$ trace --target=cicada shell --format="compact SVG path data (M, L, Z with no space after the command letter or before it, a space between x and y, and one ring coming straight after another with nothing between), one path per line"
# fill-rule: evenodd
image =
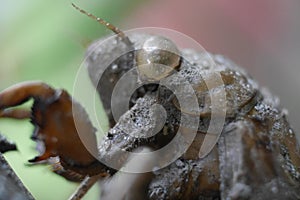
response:
M85 178L79 190L71 197L78 200L102 176L112 176L110 183L103 181L102 199L149 199L153 200L184 199L300 199L300 148L294 132L287 119L287 112L279 106L278 99L261 87L243 70L227 58L222 56L193 50L181 49L170 39L163 36L138 33L126 34L113 25L84 11L73 4L76 9L103 24L115 33L115 37L94 42L87 50L86 63L91 80L99 94L108 117L111 129L96 147L95 130L83 108L65 90L57 90L41 82L26 82L12 87L0 93L0 117L11 117L19 119L30 117L35 128L33 139L43 143L45 148L41 155L34 158L31 162L49 161L56 168L56 172L69 179ZM122 85L123 90L114 97L121 103L124 96L129 97L129 109L120 111L120 118L114 119L112 103L114 91L122 77L133 68L137 68L138 81L147 83L138 87L133 93L125 87L134 83L135 79L129 79ZM217 106L215 117L224 117L224 124L220 134L211 141L205 154L199 154L211 133L208 132L213 113ZM191 87L197 103L197 112L181 104L180 99L189 100L191 95L173 73L179 74ZM173 150L145 159L140 159L130 153L146 150L147 153L154 152L163 148L171 142ZM9 108L23 103L33 97L34 103L31 111L10 110ZM212 94L218 94L224 91L226 99L220 99L224 106L213 105ZM79 135L78 131L83 131L92 151L88 151ZM143 168L148 170L137 173L125 173L121 170L129 167L134 169ZM196 126L196 133L191 143L187 146L185 141ZM162 81L177 88L176 93L161 83ZM156 113L161 109L153 109L158 103L164 108L165 113ZM177 158L177 152L183 149L185 151ZM169 163L164 163L167 158L175 158ZM182 123L182 116L190 117L186 121ZM207 81L214 83L212 87L208 87ZM168 68L160 68L159 65L168 65ZM222 84L217 83L218 77L222 80ZM199 118L196 124L191 119ZM79 130L75 125L76 120L79 125ZM48 161L54 157L56 160Z
M264 199L268 198L277 199L299 199L300 183L300 151L295 134L287 119L287 112L279 106L278 99L269 93L267 89L261 88L254 79L233 62L223 56L206 53L202 54L194 50L180 50L182 56L180 64L176 70L188 79L196 92L201 113L198 131L194 141L185 154L167 167L154 172L154 176L148 187L148 199ZM90 77L99 93L112 126L115 125L111 110L111 95L116 83L129 69L136 66L137 62L132 58L151 35L133 34L128 36L133 46L129 47L121 41L100 40L91 45L87 52L87 65ZM139 89L135 106L122 117L116 126L109 131L109 137L103 141L107 144L120 146L130 149L145 145L155 148L160 148L171 140L178 127L180 114L192 114L180 107L175 97L168 101L158 100L168 111L168 116L172 117L167 120L167 128L155 137L147 140L137 140L120 131L129 126L130 116L139 116L140 110L149 109L147 102L163 99L169 94L166 88L158 86L155 90L160 94L151 100L141 96L153 93L153 87L146 86ZM211 152L203 160L198 157L199 150L205 136L211 111L210 105L209 91L204 80L214 78L210 72L218 72L222 78L226 95L226 117L224 127L220 139ZM100 154L110 154L110 150L103 145ZM116 58L113 63L108 63L109 59L105 59L108 54ZM212 58L215 64L208 62ZM214 88L213 92L218 92L218 88ZM135 49L128 53L128 48ZM101 48L97 47L101 41Z

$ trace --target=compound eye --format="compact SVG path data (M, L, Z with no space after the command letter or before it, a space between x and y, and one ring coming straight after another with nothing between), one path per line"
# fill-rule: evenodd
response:
M170 40L164 37L160 36L150 36L144 43L141 50L138 50L136 57L137 65L140 77L143 80L151 80L157 81L171 74L172 70L176 69L180 64L180 53L176 45Z

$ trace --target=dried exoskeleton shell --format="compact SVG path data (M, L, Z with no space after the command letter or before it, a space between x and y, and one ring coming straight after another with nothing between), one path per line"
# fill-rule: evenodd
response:
M200 118L198 132L191 146L181 157L167 167L156 171L148 189L148 199L264 199L271 196L275 199L299 199L297 192L300 188L299 174L300 170L300 151L295 135L288 122L284 113L273 96L261 89L258 85L250 76L228 59L220 55L215 55L207 53L203 54L192 50L180 50L181 59L180 65L175 69L190 82L196 93L200 109ZM95 42L88 50L87 65L91 79L97 88L109 118L113 121L110 109L111 92L122 75L135 66L135 62L129 62L130 54L123 54L105 69L108 60L104 55L111 53L116 56L113 52L126 52L126 48L117 41L113 43L104 40ZM120 120L118 124L109 131L109 137L105 138L100 151L103 157L114 155L113 146L121 146L127 150L131 150L144 145L151 146L155 149L160 147L172 139L180 123L180 114L194 114L179 105L176 98L170 98L173 93L162 87L158 87L156 97L168 112L168 117L165 128L154 137L145 140L138 140L119 130L128 130L128 120ZM208 156L203 159L199 159L198 155L200 147L204 139L210 118L211 109L210 92L217 92L222 86L225 90L226 96L226 119L220 142L214 148ZM136 105L121 118L129 119L133 112L137 112L132 116L139 116L140 109L147 109L149 105L144 102L149 102L145 96L136 101ZM141 49L144 42L152 35L134 34L128 35L135 49ZM214 79L213 72L218 72L225 85L208 90L204 79ZM145 95L152 93L156 90L143 89ZM138 126L131 125L135 127L147 127L146 123ZM102 42L101 46L97 48L98 42ZM118 70L114 70L114 66L118 66ZM212 59L214 63L208 62ZM181 144L177 144L179 149ZM97 82L100 76L100 82Z
M45 148L41 155L30 161L35 162L46 160L52 164L56 172L71 180L84 179L80 187L70 199L80 199L101 176L112 176L112 181L104 186L103 198L137 198L159 200L172 199L299 199L300 183L300 148L293 131L287 120L286 115L272 95L259 88L257 83L246 73L227 58L205 52L197 52L193 50L180 50L174 42L161 36L136 33L126 34L107 22L88 13L73 4L76 9L101 23L116 33L116 37L97 41L88 48L86 62L90 77L100 96L109 119L111 128L98 146L96 146L95 131L84 109L63 90L56 90L41 82L26 82L8 89L0 93L0 117L26 118L30 115L35 128L34 139L44 144ZM140 86L133 95L125 89L115 97L131 96L128 110L122 112L116 123L112 113L112 92L123 74L136 67L139 81L148 83ZM215 136L207 156L198 157L207 137L218 133L208 132L214 108L217 112L215 117L220 117L224 114L224 127L218 144ZM32 97L34 101L32 112L19 110L8 110L8 108L21 104ZM193 95L201 112L195 112L194 107L182 106L180 99L185 99L188 105ZM224 90L226 98L218 99L220 105L213 105L212 93L217 97ZM136 153L133 157L131 152L137 152L145 147L147 151L142 160ZM121 186L127 177L131 177L131 185ZM121 170L136 173L125 177ZM160 109L154 109L155 105L159 108L164 107L165 114L159 113ZM79 138L78 132L84 132L87 137ZM129 79L126 83L132 84L138 80ZM165 146L169 146L169 151L160 152ZM186 121L182 122L182 116L189 117ZM84 143L91 147L89 152L85 147ZM158 68L161 64L169 68ZM213 87L209 87L207 82L211 82ZM194 129L196 135L190 135ZM185 80L184 85L179 76ZM193 118L199 119L195 124ZM113 194L121 189L118 195ZM143 171L135 171L142 167ZM173 92L172 87L178 89Z

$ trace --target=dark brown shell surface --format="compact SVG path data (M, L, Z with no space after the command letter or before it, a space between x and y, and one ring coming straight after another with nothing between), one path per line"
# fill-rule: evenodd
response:
M288 121L286 111L279 106L279 100L272 95L265 89L259 88L257 83L245 72L231 61L223 56L196 52L192 50L182 50L183 60L178 70L192 85L196 92L200 108L203 114L200 119L198 132L191 146L182 156L165 168L153 171L154 175L148 186L147 198L152 199L300 199L300 149L295 134ZM144 95L137 97L132 108L124 114L116 124L112 116L110 107L111 95L113 88L122 75L131 68L135 66L134 53L127 53L120 57L118 55L125 53L130 48L115 38L98 45L100 41L96 42L88 49L86 62L91 79L98 91L112 127L107 137L103 139L99 148L100 158L106 160L113 160L121 166L126 158L119 158L118 152L115 147L130 151L142 146L149 146L154 149L158 149L172 140L180 123L180 116L187 113L176 103L176 99L171 101L163 100L171 92L160 86L155 92L143 88ZM209 121L210 107L209 94L203 78L210 78L210 72L220 72L223 82L226 95L226 117L224 127L220 139L209 155L202 159L198 157L199 150L203 141ZM153 103L161 103L167 111L168 117L164 130L160 131L157 135L145 139L132 137L121 130L132 130L142 135L152 128L150 121L156 122L148 111ZM134 49L139 49L144 41L150 35L128 35L134 45ZM111 56L116 58L111 64ZM215 88L212 92L218 92L219 88ZM177 144L179 149L181 144Z
M86 112L82 106L78 103L64 90L52 90L56 92L46 100L40 99L35 99L32 109L31 121L34 126L34 132L32 136L32 139L38 142L38 147L40 147L40 155L28 161L33 162L33 163L47 160L48 163L52 165L54 171L59 174L70 180L76 180L79 175L84 176L89 175L93 175L105 172L105 171L101 169L102 165L94 157L91 153L97 154L97 146L95 132L96 131L89 120ZM78 134L81 132L85 133L84 138ZM71 171L74 175L68 175L67 171Z

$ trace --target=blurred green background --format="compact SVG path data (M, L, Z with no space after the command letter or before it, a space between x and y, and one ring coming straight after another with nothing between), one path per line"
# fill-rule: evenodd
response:
M19 82L27 80L41 80L51 85L56 88L62 88L67 89L71 94L74 80L78 69L84 57L85 50L90 42L104 35L111 34L111 32L87 17L78 12L71 6L71 2L58 0L51 1L29 0L11 1L13 0L0 0L0 90ZM67 199L77 186L78 184L67 181L56 174L52 173L49 166L26 166L27 160L37 155L35 148L35 143L29 139L33 129L28 120L22 121L16 121L5 119L0 119L0 132L7 136L11 141L16 141L18 148L18 152L9 152L4 155L27 187L36 199ZM126 15L136 7L142 1L132 0L119 0L109 1L100 0L96 1L74 1L78 6L119 26ZM99 194L98 187L94 187L84 199L99 199ZM101 123L102 129L107 130L107 122L104 118ZM25 106L29 107L31 103L27 103Z

